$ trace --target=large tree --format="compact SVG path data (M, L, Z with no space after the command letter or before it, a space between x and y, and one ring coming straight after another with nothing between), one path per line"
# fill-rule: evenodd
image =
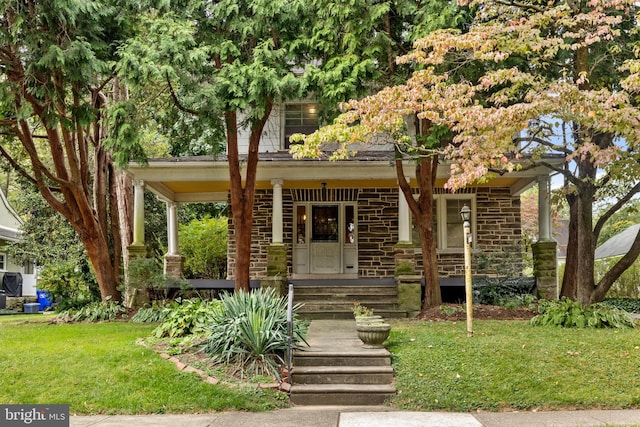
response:
M214 2L200 1L178 1L167 3L161 9L153 9L141 19L142 34L123 51L122 75L139 84L154 82L173 100L176 122L189 124L184 128L192 129L181 142L186 151L195 151L189 145L206 143L216 155L221 149L216 146L217 138L223 137L229 168L230 198L236 248L235 289L249 291L251 240L259 144L266 123L275 103L288 99L303 97L304 82L296 75L301 59L297 37L306 17L303 11L304 2L296 0L256 1L239 0ZM241 140L244 134L248 139L247 153L241 153ZM202 135L209 135L209 140L203 141ZM207 134L191 131L198 128Z
M359 0L337 8L335 2L320 1L314 2L318 18L309 30L308 47L311 56L317 59L317 64L308 67L310 84L329 117L337 111L336 106L348 98L356 98L391 84L406 81L412 69L397 66L395 58L410 51L414 41L439 28L463 28L470 20L470 10L447 2L403 0L389 1ZM421 120L416 114L418 110L404 107L400 120L404 125L404 120L410 121L415 133L410 137L396 128L393 132L397 156L395 162L398 182L416 223L422 245L422 262L425 274L425 308L441 303L433 214L434 192L441 148L450 143L450 136L445 128L434 126L427 120ZM348 132L338 131L325 138L320 132L314 142L310 137L305 146L293 147L292 152L297 156L323 157L325 148L319 144L324 141L361 142L374 133L390 131L380 118L386 114L374 105L380 106L380 99L373 96L361 103L354 101L346 106L353 114L349 120L358 120L361 125L357 130L351 128ZM415 175L419 192L415 199L403 164L408 159L416 164ZM349 156L348 148L345 144L334 153L333 158ZM406 150L409 145L420 151L422 155L416 156ZM380 97L395 97L387 92L381 92Z
M570 217L568 252L562 294L586 304L601 300L618 276L632 264L640 252L640 233L627 254L596 284L594 278L594 252L598 236L607 220L640 190L639 171L640 112L636 101L640 86L638 61L631 61L639 38L637 28L638 6L631 0L550 1L479 0L472 3L477 11L474 22L466 32L436 31L416 43L414 51L398 60L422 68L414 73L408 84L386 89L368 100L348 104L351 110L332 133L358 135L349 127L359 120L356 130L367 124L373 129L395 133L402 130L402 116L413 110L424 120L453 132L452 143L441 153L453 160L452 175L447 185L452 190L503 172L543 166L563 176ZM469 65L483 72L460 79L442 71L453 66L457 69ZM613 198L614 203L593 223L593 204L601 198ZM558 156L566 160L563 168L548 160Z
M113 2L82 0L34 2L3 1L0 6L0 125L3 140L0 155L24 177L33 183L50 206L65 217L78 235L90 259L103 299L119 299L121 247L115 177L111 154L104 144L109 134L104 112L113 94L115 49L122 43L128 28L126 20L126 5ZM24 168L17 159L26 154L30 165Z

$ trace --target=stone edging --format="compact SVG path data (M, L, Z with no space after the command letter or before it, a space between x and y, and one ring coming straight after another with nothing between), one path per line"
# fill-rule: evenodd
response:
M191 372L196 374L201 377L203 381L209 384L215 385L219 384L232 387L247 386L252 386L255 384L245 383L240 383L240 384L223 381L217 378L209 376L203 371L194 367L187 365L174 356L171 356L165 353L159 353L161 358L174 363L178 371ZM268 383L260 383L256 385L257 389L275 389L289 393L291 388L290 384L284 381L280 382ZM141 340L139 339L136 344L143 346L157 353L157 352L148 346Z

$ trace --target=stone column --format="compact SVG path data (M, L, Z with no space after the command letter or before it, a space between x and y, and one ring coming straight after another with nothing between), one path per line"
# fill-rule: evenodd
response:
M409 207L405 197L399 188L398 203L398 243L394 246L395 266L395 273L399 305L400 310L406 311L409 317L414 317L421 311L421 276L415 274L415 247L412 242L411 225L411 217Z
M273 186L272 215L272 242L267 248L267 277L261 280L261 287L274 287L280 295L284 295L287 278L287 247L283 242L283 200L282 191L283 179L274 179L270 181Z
M177 204L174 202L167 202L167 227L168 251L164 258L164 272L165 276L176 278L181 278L183 273L184 259L179 253L178 225L177 212Z
M532 245L533 261L538 293L541 298L548 299L558 299L557 270L557 244L551 237L551 220L549 194L549 179L548 175L538 177L539 200L538 209L539 234L538 241Z

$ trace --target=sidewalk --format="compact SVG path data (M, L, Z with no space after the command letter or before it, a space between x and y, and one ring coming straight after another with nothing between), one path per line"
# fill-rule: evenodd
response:
M228 427L565 427L610 426L640 426L640 410L588 410L580 411L476 413L415 412L397 411L390 407L382 406L295 406L291 408L259 413L235 412L223 412L207 414L181 415L103 416L72 416L70 422L71 427ZM342 348L353 345L354 340L350 339L354 334L353 321L337 320L313 321L309 331L308 342L313 349L327 350L336 347Z
M103 416L72 416L70 426L75 427L231 427L467 427L553 427L621 426L640 425L640 410L605 410L540 412L482 413L471 414L459 413L391 411L389 407L298 407L260 413L232 412L192 415Z

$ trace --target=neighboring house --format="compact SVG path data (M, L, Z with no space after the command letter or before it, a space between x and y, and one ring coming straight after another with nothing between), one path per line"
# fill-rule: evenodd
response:
M251 278L264 282L276 277L291 281L341 279L366 283L376 278L394 282L399 274L413 276L421 274L422 264L419 245L413 239L411 214L398 186L392 151L387 147L366 146L351 159L337 162L316 159L294 160L288 152L290 134L298 132L310 133L319 126L315 103L288 103L275 109L265 129L260 147L261 153L257 172L251 266ZM441 278L458 279L464 276L462 223L459 212L466 203L472 210L473 247L475 251L496 252L509 248L518 251L521 246L520 194L532 185L541 183L541 241L550 241L548 194L549 171L542 168L506 174L481 185L466 188L453 194L443 188L450 170L447 164L439 166L436 194L437 244ZM165 271L170 274L181 274L181 260L177 238L177 220L176 207L177 203L229 201L228 165L224 156L215 159L208 157L151 159L148 165L130 164L129 171L136 185L136 218L143 218L142 191L146 187L168 204L169 253L165 256ZM228 279L234 279L235 245L233 224L230 220L228 247ZM407 161L405 172L416 189L414 165ZM553 272L552 288L555 293L555 242L552 242ZM137 220L134 235L141 236L142 221Z
M595 255L595 260L626 255L630 249L637 235L640 231L640 224L636 224L627 228L621 232L613 236L598 247L596 248Z
M20 228L23 222L15 211L9 204L7 199L0 189L0 281L4 280L4 275L19 276L22 283L22 296L36 296L36 276L32 265L23 266L15 263L6 251L6 247L9 243L19 241L20 239Z

